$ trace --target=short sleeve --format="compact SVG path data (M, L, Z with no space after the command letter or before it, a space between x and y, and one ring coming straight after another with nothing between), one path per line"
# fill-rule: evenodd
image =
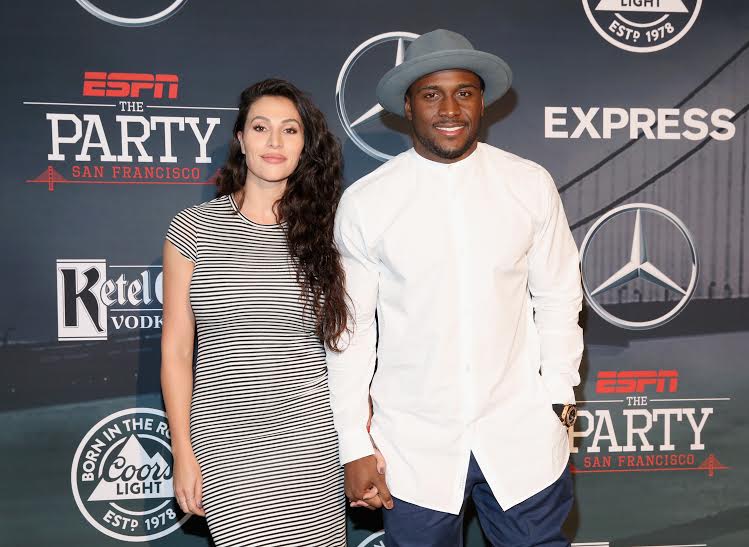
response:
M196 219L194 215L194 210L188 208L178 213L172 220L166 234L166 240L172 243L181 254L194 263L197 261L196 224Z

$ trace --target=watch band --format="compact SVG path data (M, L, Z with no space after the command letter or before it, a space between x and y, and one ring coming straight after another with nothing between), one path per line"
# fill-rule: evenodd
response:
M563 426L568 427L568 428L573 426L576 420L577 416L577 410L575 405L569 404L552 404L553 409L559 418Z

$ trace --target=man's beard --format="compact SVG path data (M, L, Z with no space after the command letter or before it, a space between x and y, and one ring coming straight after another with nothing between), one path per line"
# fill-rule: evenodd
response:
M435 141L416 131L414 131L415 136L424 147L437 156L443 159L450 160L458 158L467 152L474 144L478 137L479 128L477 126L473 132L469 134L464 145L459 148L450 150L440 147Z

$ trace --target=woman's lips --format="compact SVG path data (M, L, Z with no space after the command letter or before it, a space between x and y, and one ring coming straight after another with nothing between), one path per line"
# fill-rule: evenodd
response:
M286 157L281 155L273 154L267 154L265 155L261 155L261 158L265 161L269 163L277 164L282 163L286 161Z

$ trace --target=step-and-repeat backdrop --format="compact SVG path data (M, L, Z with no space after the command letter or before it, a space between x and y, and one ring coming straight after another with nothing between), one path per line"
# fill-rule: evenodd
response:
M249 84L272 75L288 79L310 93L343 143L348 184L410 146L402 122L378 110L374 90L379 77L398 62L398 51L424 31L451 28L507 60L516 75L511 92L487 111L482 140L543 164L555 176L580 253L587 302L583 313L586 347L579 390L580 418L569 436L577 502L565 528L577 546L682 546L737 547L749 545L747 401L749 397L749 274L747 165L749 90L749 4L739 0L468 0L462 2L325 0L317 2L158 0L42 0L3 3L2 12L2 249L0 324L2 513L2 546L117 546L129 541L164 547L211 545L204 519L183 515L174 504L168 471L171 454L159 383L162 282L160 249L169 220L181 208L213 198L215 175L225 157L239 92ZM357 509L349 517L349 546L384 547L379 516ZM470 506L466 544L486 545Z

